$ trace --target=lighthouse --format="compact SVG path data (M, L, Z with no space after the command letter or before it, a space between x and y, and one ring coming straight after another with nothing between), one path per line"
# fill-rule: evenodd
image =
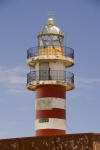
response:
M67 68L73 66L74 64L74 51L73 49L63 45L64 36L60 29L56 26L55 18L51 17L52 18L48 18L46 25L42 28L38 36L37 35L38 41L38 46L36 47L29 48L27 51L27 64L30 68L30 72L27 75L27 84L26 86L28 90L35 91L35 135L38 136L57 135L66 134L66 92L71 90L74 89L74 74L66 71Z

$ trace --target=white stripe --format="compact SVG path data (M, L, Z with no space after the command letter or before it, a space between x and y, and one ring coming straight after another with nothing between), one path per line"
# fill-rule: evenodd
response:
M49 122L47 122L39 123L39 119L38 118L35 122L35 130L44 129L55 129L66 130L66 120L62 119L53 118L49 118Z
M45 97L47 98L42 98L36 99L36 110L50 110L54 108L56 108L65 109L66 107L66 100L61 98L57 98Z

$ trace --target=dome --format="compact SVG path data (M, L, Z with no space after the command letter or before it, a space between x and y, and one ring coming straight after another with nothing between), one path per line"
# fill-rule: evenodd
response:
M40 32L40 34L57 34L62 35L62 33L60 29L56 26L56 23L54 19L53 18L49 18L47 22L46 26L44 26Z

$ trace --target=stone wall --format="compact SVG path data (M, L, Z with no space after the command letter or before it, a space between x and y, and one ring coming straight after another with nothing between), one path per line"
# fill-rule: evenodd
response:
M92 136L93 146L93 150L100 150L100 134L99 134Z
M0 150L91 150L95 148L93 146L94 138L93 140L93 135L91 134L70 134L72 135L66 134L68 135L52 136L48 136L36 137L22 138L8 139L0 140ZM99 150L97 149L95 149L95 150Z

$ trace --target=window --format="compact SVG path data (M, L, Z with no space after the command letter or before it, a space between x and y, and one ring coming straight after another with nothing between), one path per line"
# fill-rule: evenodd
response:
M41 118L40 120L39 118L39 123L49 122L49 118Z
M49 63L40 63L39 70L39 80L49 80Z

